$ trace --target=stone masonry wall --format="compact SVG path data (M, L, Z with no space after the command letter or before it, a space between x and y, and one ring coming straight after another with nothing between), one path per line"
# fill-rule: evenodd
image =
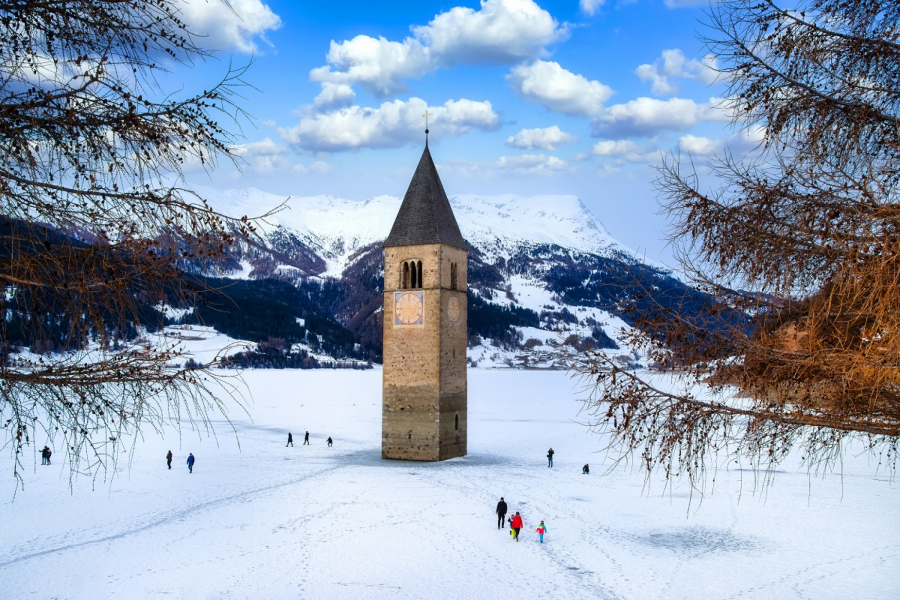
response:
M439 461L458 456L465 456L467 452L467 371L466 354L468 337L467 329L466 275L467 253L455 248L443 246L441 257L442 262L441 277L442 296L441 301L440 386L441 395L439 429L440 446ZM457 290L451 290L450 272L452 263L457 263ZM450 318L450 299L455 299L458 313L455 321Z
M439 244L419 246L390 247L385 249L384 337L382 458L434 461L466 454L466 301L466 252ZM394 325L394 293L399 291L422 293L423 303L423 322L419 325ZM422 288L400 290L400 268L406 260L421 260L423 268ZM451 292L450 265L453 261L457 263L457 290ZM450 319L450 298L456 298L455 321Z

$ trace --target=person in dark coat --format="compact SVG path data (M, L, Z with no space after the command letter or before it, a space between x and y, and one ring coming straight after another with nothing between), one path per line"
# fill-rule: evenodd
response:
M590 470L589 469L589 465L587 464L586 463L583 467L583 474L589 474Z
M167 465L169 470L171 470L172 466L171 468L173 458L173 454L170 449L166 455Z
M507 512L508 507L503 497L501 497L497 505L496 512L498 519L498 529L503 528L505 521L505 516Z
M289 446L293 447L293 442L292 433L290 432L289 431L288 436L286 447Z
M305 432L304 445L309 445L309 432L307 431Z
M187 464L189 468L189 473L192 473L192 470L194 465L195 459L194 455L191 452L187 460Z
M327 439L327 443L328 447L332 447L333 443L333 441L331 437L329 436Z
M50 458L51 452L48 446L45 446L41 452L42 461L41 465L50 465Z
M552 468L553 464L553 459L554 451L551 446L548 452L547 456L548 460L548 467Z

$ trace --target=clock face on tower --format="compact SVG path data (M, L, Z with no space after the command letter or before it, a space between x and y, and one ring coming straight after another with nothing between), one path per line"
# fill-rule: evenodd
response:
M424 301L422 292L396 292L394 295L394 326L418 325L422 325L424 321Z

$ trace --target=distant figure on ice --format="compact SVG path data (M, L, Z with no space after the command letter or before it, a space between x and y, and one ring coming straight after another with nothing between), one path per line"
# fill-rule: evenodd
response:
M190 453L188 458L187 459L187 464L189 469L189 473L192 473L192 470L194 465L195 459L194 454Z
M553 464L553 459L554 451L551 446L548 452L547 456L548 460L548 467L552 468Z
M306 431L304 441L304 445L309 445L309 433L310 432Z
M332 447L333 441L331 437L329 436L327 439L327 443L328 447Z
M166 455L166 459L168 468L170 471L172 467L171 468L173 458L173 454L171 450L169 450Z
M42 461L41 465L50 465L50 458L52 453L48 446L46 446L41 450Z
M583 466L583 469L582 473L585 474L589 474L590 471L588 463Z
M294 446L293 443L292 433L290 432L289 431L288 436L286 447L289 446L293 447Z
M513 536L516 542L518 542L519 534L520 531L523 526L523 520L519 513L520 512L516 512L512 519L511 524L512 529L514 533Z
M547 529L545 524L543 520L542 520L539 526L537 527L536 532L538 533L539 537L540 543L543 543L543 537L546 532L547 534Z
M497 505L496 509L496 513L498 517L498 529L503 528L505 518L508 508L505 502L503 497L501 497Z

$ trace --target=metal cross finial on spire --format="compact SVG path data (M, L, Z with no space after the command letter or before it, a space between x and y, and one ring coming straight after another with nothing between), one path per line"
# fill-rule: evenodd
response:
M423 116L425 117L426 123L426 127L425 131L426 137L426 148L428 145L428 136L429 132L428 125L428 120L429 114L427 110L426 111Z

